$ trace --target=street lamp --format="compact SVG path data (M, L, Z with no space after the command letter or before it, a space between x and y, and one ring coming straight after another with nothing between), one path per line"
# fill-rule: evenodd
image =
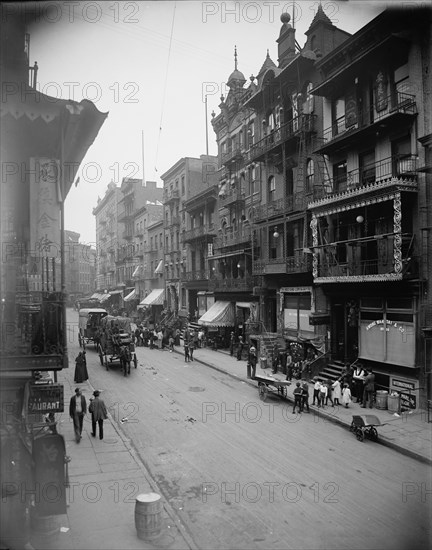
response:
M278 238L280 235L278 231L277 225L276 227L275 225L273 236L274 238Z

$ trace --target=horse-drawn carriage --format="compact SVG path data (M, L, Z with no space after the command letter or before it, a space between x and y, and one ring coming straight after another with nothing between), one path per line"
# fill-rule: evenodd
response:
M124 376L130 374L131 362L137 369L137 360L132 333L132 320L127 317L116 317L108 315L100 321L101 333L99 347L99 354L101 365L106 367L109 371L109 366L118 363L123 371Z
M93 308L83 308L79 310L79 328L78 339L80 347L85 348L88 343L92 341L95 345L96 349L98 349L100 333L101 319L108 315L108 312L104 309L95 307Z

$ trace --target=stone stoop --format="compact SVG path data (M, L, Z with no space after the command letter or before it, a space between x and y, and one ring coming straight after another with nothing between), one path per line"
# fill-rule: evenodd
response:
M330 362L323 368L318 376L319 381L329 380L329 378L333 382L340 378L344 365L343 361L334 360Z

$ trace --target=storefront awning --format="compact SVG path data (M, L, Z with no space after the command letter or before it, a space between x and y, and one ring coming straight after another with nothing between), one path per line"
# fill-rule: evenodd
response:
M163 273L163 260L161 259L158 264L154 272L155 274L159 274Z
M211 307L198 321L198 325L221 327L234 326L235 315L234 308L233 304L231 302L221 301L216 301Z
M135 289L131 291L124 299L125 303L127 301L130 301L136 298L136 294L137 294Z
M120 290L112 290L114 291L109 291L109 294L112 295L117 295L122 293L124 291Z
M246 308L250 309L251 305L251 303L249 302L236 302L236 307L241 308Z
M139 274L142 266L140 265L138 266L137 266L132 274L132 278L137 277Z
M140 303L138 307L148 306L163 305L164 295L164 289L155 289L145 298Z
M101 303L104 302L109 299L111 295L108 293L104 294L99 296L102 296L99 299Z

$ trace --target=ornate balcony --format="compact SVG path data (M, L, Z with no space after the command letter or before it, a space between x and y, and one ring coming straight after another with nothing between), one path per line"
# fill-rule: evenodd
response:
M226 207L238 203L244 203L245 199L245 194L239 190L235 189L230 189L226 195L219 195L219 207Z
M228 292L248 291L252 292L253 287L256 286L256 280L254 277L234 278L227 278L223 279L218 277L213 279L209 280L209 289L212 290Z
M122 234L123 239L128 240L132 239L134 236L132 231L130 230L125 230Z
M259 206L254 208L254 221L255 223L276 217L282 216L286 213L291 212L304 210L306 207L306 199L303 194L297 193L296 195L283 198Z
M285 274L304 273L312 271L312 260L310 254L306 255L307 254L299 255L284 258L260 260L254 261L253 266L253 275L260 275L276 274L280 273Z
M253 145L249 149L245 156L248 162L254 161L264 160L266 154L283 143L292 139L296 139L300 136L302 132L313 132L315 129L315 123L316 115L306 114L302 114L284 123L281 127L277 128Z
M212 277L214 276L212 271L210 270L196 270L194 271L181 273L180 277L181 281L185 282L200 281L207 281Z
M342 147L348 147L352 145L353 141L358 139L359 137L366 138L368 134L375 135L377 125L385 125L387 131L393 128L397 128L406 123L410 123L417 112L416 100L414 95L398 92L380 99L379 104L375 103L367 109L352 112L341 117L335 120L332 125L324 130L322 135L317 144L316 152L323 154L328 154Z
M226 165L227 164L234 161L239 160L243 158L243 155L240 147L235 147L228 151L222 155L222 164Z
M221 248L238 245L251 242L251 228L248 226L236 230L232 227L228 228L224 234L220 235L214 239L213 243L215 248Z
M359 169L353 170L338 178L331 178L324 182L323 187L314 189L314 195L315 201L309 203L308 207L320 206L327 203L334 203L335 201L358 196L365 193L402 185L406 190L417 191L417 158L413 155L405 155L403 156L392 156Z
M216 234L216 232L214 224L209 224L200 226L190 230L183 232L182 240L184 243L191 242L198 239L212 240Z

